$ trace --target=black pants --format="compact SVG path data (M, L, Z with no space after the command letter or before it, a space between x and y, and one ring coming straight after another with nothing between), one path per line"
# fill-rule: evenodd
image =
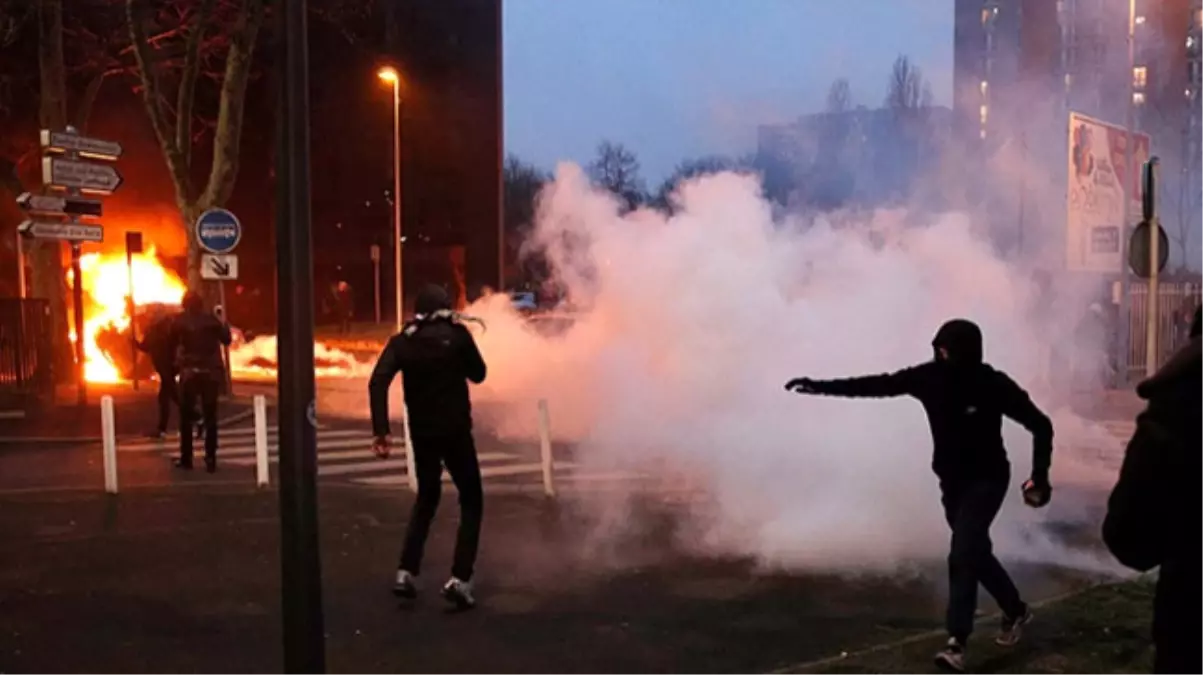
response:
M166 433L169 423L171 407L179 405L179 397L176 380L176 374L173 368L155 368L159 379L158 404L158 432Z
M217 417L217 402L221 384L221 374L207 371L182 372L180 382L180 461L185 464L191 464L193 456L193 435L191 431L197 420L195 419L197 403L199 399L204 425L206 461L215 460L218 440Z
M460 519L451 574L464 582L472 579L478 547L483 510L483 494L480 470L473 440L469 432L455 435L413 437L414 460L418 485L418 492L411 515L398 568L408 571L415 576L419 574L426 540L441 498L442 470L445 465L459 493Z
M1026 608L1013 582L993 553L989 530L1002 505L1010 480L1009 474L996 478L949 481L941 480L942 498L946 519L952 530L951 544L948 562L950 593L946 622L949 635L964 642L972 632L979 583L992 595L1004 613L1010 617L1020 616Z

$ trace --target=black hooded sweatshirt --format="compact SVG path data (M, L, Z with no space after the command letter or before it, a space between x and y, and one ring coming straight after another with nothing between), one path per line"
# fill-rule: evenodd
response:
M1004 373L983 362L982 334L977 324L959 318L946 323L939 329L932 343L935 350L943 348L948 352L949 359L931 361L893 373L854 378L811 382L814 393L848 397L894 397L906 395L918 399L927 414L934 446L932 465L934 472L944 481L1000 478L1007 475L1010 468L1001 432L1002 417L1010 417L1033 434L1032 477L1046 481L1051 460L1053 432L1051 421L1031 400L1027 392Z
M373 431L378 437L389 434L388 405L388 389L397 372L402 373L404 398L408 409L411 434L415 436L444 436L470 433L472 428L471 406L467 382L481 383L486 377L486 366L469 330L442 311L450 308L449 296L440 286L428 286L419 293L415 305L416 316L400 333L392 337L381 354L369 381L369 392Z
M1102 531L1104 542L1120 562L1142 572L1160 566L1155 602L1153 634L1157 649L1155 672L1199 673L1202 661L1199 640L1203 627L1200 603L1203 587L1200 570L1203 565L1203 512L1200 508L1200 476L1203 471L1203 350L1201 339L1200 312L1196 311L1189 342L1150 378L1138 385L1137 393L1148 402L1146 410L1138 416L1136 430L1127 447L1119 477L1111 495Z

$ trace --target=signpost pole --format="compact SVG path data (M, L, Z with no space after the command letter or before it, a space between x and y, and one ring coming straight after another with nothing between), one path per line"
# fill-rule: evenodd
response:
M128 294L127 299L127 312L129 319L130 330L131 364L131 377L134 391L139 391L139 379L137 365L139 354L136 336L135 307L132 253L128 235L126 241L127 277Z
M232 395L232 376L229 351L229 345L223 345L222 348L225 367L224 387L227 395ZM226 304L226 297L224 281L218 281L219 301L222 310L222 314L221 318L223 322L228 322L228 308Z
M1158 335L1159 319L1159 310L1160 224L1156 206L1156 182L1158 163L1157 158L1152 158L1145 167L1144 186L1145 217L1148 222L1149 242L1148 246L1149 258L1148 298L1146 304L1146 377L1151 377L1156 373L1159 363Z
M77 392L77 404L82 407L87 404L87 387L85 374L84 321L82 302L82 278L80 262L81 252L80 242L70 242L73 285L73 309L75 333L76 337L74 346L76 366Z
M373 264L374 283L375 324L381 324L381 288L380 265L380 248L376 245L372 245L370 251Z
M16 249L17 261L18 297L22 299L26 297L25 259L23 242L24 236L18 231L16 234Z

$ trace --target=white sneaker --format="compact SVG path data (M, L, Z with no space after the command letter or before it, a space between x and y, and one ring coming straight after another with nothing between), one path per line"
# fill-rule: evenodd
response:
M400 569L396 571L396 578L393 587L393 594L400 598L409 599L413 599L417 597L416 577L406 570Z
M453 576L443 587L441 593L446 600L460 610L464 610L474 608L476 602L472 594L472 586L471 582L461 580Z
M965 648L963 644L955 638L949 638L947 646L935 656L935 662L936 666L943 670L956 673L963 673L965 670Z
M1004 616L1001 622L1000 632L995 641L999 646L1010 647L1016 645L1020 640L1022 636L1024 626L1030 622L1034 617L1030 608L1025 606L1023 614L1014 618Z

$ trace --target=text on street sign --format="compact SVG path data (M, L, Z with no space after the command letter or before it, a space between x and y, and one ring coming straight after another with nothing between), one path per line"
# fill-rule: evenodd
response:
M120 174L113 166L88 163L54 157L44 157L42 166L43 183L49 186L65 188L76 188L82 191L103 194L111 194L119 188L123 180Z
M76 152L82 157L105 160L116 160L123 154L123 147L118 143L105 140L81 136L77 134L65 132L59 132L43 129L40 135L41 145L44 149L55 152Z
M240 220L231 212L225 209L215 208L206 211L197 219L194 230L199 245L205 250L211 253L220 255L232 252L237 246L241 238L242 230Z
M102 201L78 197L68 197L49 195L37 195L27 192L21 194L17 199L17 203L20 208L34 213L64 215L90 216L98 217L103 214Z
M56 239L77 242L85 241L92 242L103 242L103 226L96 224L86 224L63 222L50 222L27 220L18 227L18 231L25 236L40 239Z

